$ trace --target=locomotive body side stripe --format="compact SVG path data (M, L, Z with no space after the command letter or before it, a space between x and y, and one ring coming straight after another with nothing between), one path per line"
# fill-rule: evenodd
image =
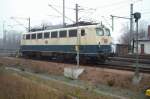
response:
M76 53L75 46L76 45L23 45L20 47L20 51L22 52L29 51L34 51L38 52L36 51L43 52L55 52L70 53ZM96 53L94 54L99 53L111 53L111 46L109 45L100 45L102 46L94 45L81 45L80 48L80 53Z

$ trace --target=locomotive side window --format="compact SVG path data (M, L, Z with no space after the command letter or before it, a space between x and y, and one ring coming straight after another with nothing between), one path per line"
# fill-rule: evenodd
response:
M26 37L27 40L31 39L30 38L30 34L27 34Z
M49 38L50 32L45 32L44 34L44 38Z
M85 29L81 29L81 36L85 36Z
M101 28L96 28L96 32L97 36L103 36L104 34L104 30Z
M51 38L57 38L58 32L56 31L52 32L51 33Z
M31 34L31 39L36 39L36 34Z
M42 33L38 33L37 36L38 39L42 39Z
M24 34L22 38L24 41L26 39L26 35Z
M74 30L69 30L69 37L77 37L77 30L76 29Z
M59 32L59 35L60 39L62 37L67 37L67 32L68 31L64 30Z

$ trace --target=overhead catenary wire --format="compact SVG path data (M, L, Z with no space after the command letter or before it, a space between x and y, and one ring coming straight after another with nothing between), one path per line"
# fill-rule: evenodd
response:
M131 4L130 0L129 1L128 3L127 0L123 0L121 1L110 4L102 6L95 7L97 8L95 9L107 8L105 7L109 8L108 7L116 6L127 3ZM141 0L136 0L134 3L133 1L134 4L138 3L138 1L143 1Z
M114 12L114 11L118 11L123 9L118 9L118 7L120 7L121 6L121 8L122 8L122 5L130 4L130 2L127 2L126 0L122 0L123 1L115 2L116 3L108 4L103 6L98 6L94 8L84 7L84 8L90 9L91 10L92 9L93 10L93 13L96 13L96 11L98 11L99 9L103 9L104 10L104 9L109 9L110 7L112 7L112 6L117 6L113 10L111 9L111 11L109 11L109 13L113 11ZM134 4L138 2L134 2ZM127 6L124 6L124 7L127 7ZM136 1L139 1L139 0ZM82 6L83 7L83 6ZM117 8L116 8L117 7ZM117 9L117 10L116 9ZM95 12L94 12L95 11Z
M150 10L149 12L143 12L140 14L150 14Z
M48 16L55 17L59 17L59 18L63 16L51 15L46 15Z
M112 29L112 27L108 21L104 16L100 16L105 20L106 24L108 24Z
M89 13L90 10L90 15L92 15L93 13L96 13L96 12L99 8L107 8L111 6L117 6L121 4L121 5L124 4L128 2L125 2L126 0L122 0L123 1L117 2L112 4L108 4L108 5L100 6L95 8L89 8L89 7L80 6L80 8L82 9L80 12L84 13L86 14ZM50 7L53 8L56 12L62 15L62 13L52 6L62 7L58 5L51 5L49 4ZM65 16L66 18L69 19L70 21L75 22L71 19ZM73 8L70 8L70 7L65 7L66 9L72 9L73 10ZM125 3L124 2L125 2ZM82 7L82 8L81 7ZM88 15L89 16L89 15Z
M68 7L65 6L65 10L66 9L74 10L74 8ZM64 6L56 5L53 4L53 6L58 7L62 7Z
M22 26L26 29L29 29L26 27L18 21L14 19L13 19L18 25Z
M52 6L54 5L48 4L48 6L52 8L54 10L61 15L63 15L61 12L54 7ZM66 16L64 17L71 21L75 23L75 21L70 18Z
M79 7L83 7L81 9L83 10L80 10L80 12L88 14L86 13L89 13L90 10L90 14L91 14L95 13L98 8L99 10L98 6L96 10L96 8L92 8L81 6ZM51 5L49 6L53 7L53 9L57 12L62 15L62 13L52 6L61 7L63 6L55 5ZM117 4L118 7L118 4L124 2L125 1L120 1L122 2L119 2L111 4L112 5L113 5ZM64 8L74 10L74 8L66 7ZM73 22L75 21L71 20L69 19L71 18L67 18L65 15L66 18ZM107 5L105 5L104 8L108 8L109 7L106 7L110 5L105 6ZM92 11L93 11L93 12L92 13Z
M85 14L90 13L90 15L92 15L98 12L97 12L99 8L108 9L109 7L106 6L103 6L103 7L102 6L98 8L88 8L88 7L86 7L87 9L82 10L82 13L84 13L85 12ZM122 7L122 5L125 5L128 4L128 2L126 2L122 4L121 3L125 1L122 1L122 2L113 3L113 6L116 6L113 10L111 9L111 11L108 11L109 13L113 11L113 12L116 11L115 9L118 9L118 7L120 7L121 6ZM127 6L124 6L124 7L127 7ZM120 5L118 5L120 3ZM117 5L114 4L117 4ZM92 10L90 11L90 10ZM92 12L92 11L94 11ZM112 4L111 4L112 5ZM83 6L82 6L83 7ZM117 7L117 8L116 8ZM120 9L121 10L121 9ZM117 10L118 11L118 10ZM105 14L106 14L106 13ZM110 15L110 14L109 15Z
M123 1L112 3L114 4L103 5L105 6L99 6L95 8L96 10L99 9L106 8L114 6L117 6L121 4L127 3L129 3L125 1L127 0L121 0Z

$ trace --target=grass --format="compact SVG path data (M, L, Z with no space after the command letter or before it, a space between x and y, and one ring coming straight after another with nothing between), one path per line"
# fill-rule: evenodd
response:
M31 81L31 80L25 78L13 73L13 74L0 73L0 99L72 99L68 97L70 96L65 95L62 93L55 90L53 90L45 85L36 83Z
M126 75L104 72L101 73L101 72L95 70L94 73L95 73L94 75L90 75L90 74L92 70L90 72L86 71L81 77L82 80L93 83L93 85L102 84L112 87L115 87L124 89L128 89L134 92L140 93L144 92L145 88L148 88L150 85L149 81L150 77L145 75L143 77L140 84L135 86L135 85L132 84L132 75ZM7 66L18 68L22 70L23 71L28 71L40 74L51 74L59 76L59 75L63 75L63 66L59 66L61 65L56 63L42 62L41 60L41 62L33 60L29 60L13 59L0 59L0 65L2 65L2 67ZM25 78L31 82L35 81L43 84L44 85L48 85L48 87L51 87L57 90L57 92L63 94L62 97L64 96L68 96L68 94L72 96L77 97L80 99L110 99L110 97L101 96L99 96L104 98L97 98L96 95L93 95L89 96L89 93L85 91L76 89L72 90L73 88L72 89L65 86L64 85L56 84L56 82L54 82L42 81L34 77L23 77ZM41 84L35 84L39 86ZM1 83L1 78L0 80L0 85ZM4 72L2 69L1 72ZM12 81L10 80L9 80L10 82ZM86 88L89 89L89 87ZM63 99L61 97L60 99ZM50 89L52 88L47 88ZM57 98L56 99L58 99L60 98ZM90 77L90 81L89 79ZM17 99L16 97L15 99ZM27 97L26 99L28 99ZM38 99L40 99L39 97ZM42 99L44 99L43 97ZM63 89L65 90L62 90ZM53 99L55 98L52 98Z
M22 76L26 77L31 80L35 81L39 83L41 83L45 85L47 85L53 89L57 90L61 92L63 92L66 96L70 95L68 96L77 97L72 99L115 99L109 96L106 96L102 94L98 94L94 92L91 90L90 91L85 88L85 89L78 87L70 85L67 84L61 81L57 80L43 80L43 78L33 75L28 75L22 74Z
M21 74L13 71L5 70L4 68L0 68L0 99L114 99L108 96L100 95L99 95L95 93L82 89L65 85L61 83L53 81L45 80L41 79L38 77L33 76L24 74ZM1 72L2 71L4 72Z
M107 81L107 85L111 87L114 86L115 82L115 80L113 79L111 79Z

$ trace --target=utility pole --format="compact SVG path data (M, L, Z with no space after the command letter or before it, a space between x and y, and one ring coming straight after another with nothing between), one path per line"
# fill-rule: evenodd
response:
M133 53L134 48L133 47L132 45L131 47L131 43L134 37L133 36L133 3L131 3L130 8L130 32L129 45L129 49L130 47L129 52L132 53Z
M67 25L65 23L65 0L63 0L63 26Z
M130 31L129 44L128 43L129 47L129 52L132 52L132 54L134 49L131 47L131 42L133 39L132 35L133 33L133 3L131 3L130 8L130 18L125 17L115 16L111 15L112 23L112 32L114 29L114 17L119 18L125 19L129 19L130 21Z
M78 17L78 12L79 8L78 10L78 4L76 4L76 8L75 9L76 13L76 17L77 31L77 44L76 48L77 54L76 59L77 63L77 67L79 67L80 61L79 62L80 58L79 54L80 52L80 36L78 26L79 26Z
M114 17L115 16L111 15L112 23L112 32L114 29Z
M28 31L29 33L31 28L30 23L30 16L28 19Z
M76 4L76 24L78 24L78 4Z
M3 21L3 48L5 51L5 46L6 48L5 44L6 46L6 36L5 25L5 21Z

